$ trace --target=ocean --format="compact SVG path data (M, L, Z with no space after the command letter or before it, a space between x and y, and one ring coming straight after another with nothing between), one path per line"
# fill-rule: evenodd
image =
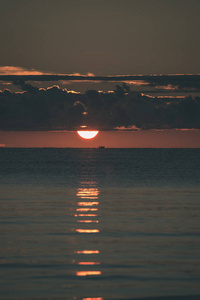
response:
M200 149L133 149L61 148L0 148L0 299L91 299L95 300L110 299L177 299L199 299L200 295L200 162Z

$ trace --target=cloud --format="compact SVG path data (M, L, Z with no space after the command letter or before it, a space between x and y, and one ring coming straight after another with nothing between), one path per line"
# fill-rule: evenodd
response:
M24 68L19 67L7 66L2 66L0 69L0 81L11 81L15 82L21 80L25 82L28 81L42 82L47 81L61 81L67 83L72 81L75 82L115 82L125 82L133 85L140 86L147 86L152 87L158 90L183 90L200 91L200 74L189 74L183 75L185 74L164 75L160 74L148 75L124 75L102 76L97 76L92 73L89 73L85 75L81 75L80 73L68 74L58 74L46 73L32 69L29 70Z
M77 126L82 125L83 119L83 112L85 109L83 100L84 96L83 95L62 89L58 86L53 86L46 89L39 89L22 81L17 83L24 91L20 93L18 92L11 93L8 89L0 93L0 127L3 131L4 129L13 130L19 129L22 130L37 130L44 129L42 130L53 129L73 129Z
M23 91L26 91L32 94L34 94L38 93L39 89L36 87L30 84L24 82L23 80L18 80L20 81L14 81L13 84L20 87Z
M58 74L47 72L40 71L33 68L29 69L21 67L15 66L0 66L0 75L4 76L9 75L22 76L35 75L36 80L37 82L37 75L49 75L56 76L54 75L61 76L68 76L72 77L76 76L81 77L93 77L95 76L94 73L89 72L86 74L82 74L77 72L69 74ZM26 81L26 76L25 79ZM17 77L16 78L17 80Z
M20 67L14 66L0 66L0 75L46 75L51 73L46 73L39 71L36 70L32 68L33 69L28 69Z
M62 89L57 85L52 86L45 89L35 87L23 81L19 81L15 84L19 84L23 92L11 92L7 89L0 93L0 130L77 130L80 126L86 125L90 128L102 130L111 130L115 129L122 130L130 130L155 129L160 130L170 128L200 128L200 97L186 97L182 98L174 97L167 97L163 98L155 97L151 98L138 92L131 91L129 86L125 84L121 85L117 85L113 92L99 92L95 90L89 90L84 93L77 93L66 89Z
M142 80L131 80L133 81L129 80L130 81L127 80L123 81L127 84L137 86L148 86L149 84L149 82Z
M139 128L134 125L130 126L126 126L128 127L123 126L114 128L114 129L122 131L138 131L141 129Z
M186 97L186 96L181 95L183 96L178 95L180 96L176 96L172 95L174 96L166 95L155 95L157 96L153 95L149 95L145 93L141 93L142 96L145 96L149 98L155 99L159 98L164 99L182 99Z
M155 86L155 88L159 89L168 90L175 90L179 88L179 86L175 86L171 84L166 85L162 86L163 85L159 86Z
M2 85L12 85L12 82L1 82Z

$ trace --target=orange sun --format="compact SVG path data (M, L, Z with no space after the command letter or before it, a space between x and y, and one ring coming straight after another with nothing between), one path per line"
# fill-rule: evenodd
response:
M78 136L80 136L85 139L91 139L95 137L99 132L100 131L91 131L81 130L76 132L80 135Z

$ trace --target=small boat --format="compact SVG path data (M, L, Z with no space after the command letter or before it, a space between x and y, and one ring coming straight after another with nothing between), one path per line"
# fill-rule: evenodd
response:
M106 147L104 146L99 146L99 149L104 149Z

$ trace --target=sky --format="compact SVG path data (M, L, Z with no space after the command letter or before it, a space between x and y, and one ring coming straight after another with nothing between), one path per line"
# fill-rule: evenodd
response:
M23 147L24 148L42 148L46 147L65 148L97 148L102 145L106 148L200 148L200 130L190 130L170 129L168 130L156 130L124 131L100 131L95 138L88 140L81 138L76 131L10 131L0 131L0 148L8 147L13 148Z
M96 75L141 74L198 74L200 63L199 57L200 49L199 33L200 29L200 0L195 0L0 0L0 38L1 42L0 61L0 66L16 66L29 69L33 68L45 72L70 74L75 73L85 74L92 73Z
M175 135L171 135L172 146L176 144L173 137L183 130L200 130L200 61L199 57L200 49L200 0L0 0L0 127L0 131L35 130L63 130L76 131L84 125L89 129L94 129L103 131L130 130L136 131L147 130L178 130ZM184 135L188 142L189 135ZM0 139L0 144L5 144ZM162 134L164 140L166 135Z

